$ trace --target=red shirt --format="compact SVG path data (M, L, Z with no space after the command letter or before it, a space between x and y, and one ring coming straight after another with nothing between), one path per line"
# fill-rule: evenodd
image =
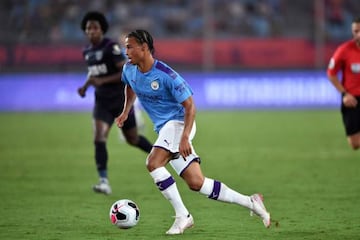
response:
M356 44L354 40L350 40L342 44L337 48L330 61L327 70L327 74L331 76L337 75L340 70L342 73L342 77L341 81L346 91L355 96L360 96L360 48Z

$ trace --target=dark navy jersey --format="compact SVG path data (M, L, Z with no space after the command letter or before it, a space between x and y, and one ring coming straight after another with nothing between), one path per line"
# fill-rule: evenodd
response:
M96 45L89 45L83 49L83 56L87 64L88 68L88 75L96 77L102 77L111 75L123 71L117 67L117 63L124 61L126 57L119 45L119 44L105 37L100 44ZM119 81L116 83L110 83L104 84L100 86L95 88L95 95L96 101L101 100L110 100L114 98L121 98L122 102L124 99L124 85L119 77Z

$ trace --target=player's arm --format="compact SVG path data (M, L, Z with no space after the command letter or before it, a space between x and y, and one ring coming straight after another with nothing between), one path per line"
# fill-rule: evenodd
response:
M340 81L338 77L338 73L340 70L340 65L342 64L340 61L333 57L330 61L327 73L328 78L334 87L341 93L342 97L342 101L346 107L355 107L358 103L355 97L346 91L346 90L343 85Z
M328 77L328 78L332 84L341 94L345 94L346 92L345 88L344 88L339 79L337 75L331 75L329 72L328 74L327 73Z
M123 113L128 114L129 114L130 111L136 99L136 95L132 88L127 84L125 87L125 100L123 109Z
M346 91L343 86L338 77L338 74L341 70L344 63L342 55L343 55L343 48L338 48L335 52L331 59L330 59L327 70L327 76L333 86L342 94L346 92Z
M88 71L87 77L85 82L82 86L78 88L78 93L81 97L85 97L86 96L86 92L88 88L91 84L89 80L91 75L90 71L89 73Z
M346 107L352 108L357 106L358 103L356 98L351 94L346 91L346 90L340 82L337 76L338 75L329 75L328 73L328 77L331 82L334 86L342 95L342 101Z
M91 76L90 72L88 73L87 78L84 84L79 89L78 87L78 92L81 97L85 97L86 92L89 86L91 86L91 85L95 87L101 86L103 84L113 83L120 82L121 80L121 70L120 71L114 74L107 76L101 77ZM125 60L119 63L118 63L117 67L120 69L122 69L123 64L124 66Z
M125 100L123 110L121 114L115 119L115 122L119 128L121 128L128 117L128 115L134 103L136 98L136 94L135 93L129 85L126 85L125 88Z
M190 144L189 140L189 136L193 126L195 120L196 110L196 109L192 96L191 96L181 103L185 110L184 123L184 129L182 134L181 141L179 146L179 150L180 154L184 157L186 157L192 153L191 145Z

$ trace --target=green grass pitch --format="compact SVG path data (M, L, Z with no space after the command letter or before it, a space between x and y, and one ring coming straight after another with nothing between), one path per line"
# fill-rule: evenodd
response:
M157 239L265 239L269 240L320 239L360 239L360 152L351 150L346 142L339 112L335 110L299 111L271 111L197 112L197 135L193 143L202 160L202 168L206 176L214 178L245 194L260 192L264 195L265 203L273 218L280 223L266 230L258 217L250 217L247 209L238 206L210 200L200 194L190 191L179 177L175 176L184 201L195 218L195 226L180 236L166 236L165 232L173 222L171 206L157 190L145 167L145 153L130 147L118 139L118 130L114 127L109 138L109 175L114 194L106 196L93 193L91 187L97 180L93 157L91 113L0 113L0 239L54 240L73 239L105 239ZM111 225L108 214L111 205L116 199L129 198L138 203L141 211L140 223L133 229L121 230ZM146 136L153 142L156 137L147 118Z

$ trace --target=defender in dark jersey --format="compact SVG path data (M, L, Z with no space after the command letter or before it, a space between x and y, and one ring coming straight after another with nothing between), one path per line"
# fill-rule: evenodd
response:
M124 85L121 80L122 66L126 62L127 58L121 50L119 44L103 36L108 31L108 23L104 15L99 12L93 11L86 14L83 18L81 24L81 28L88 37L90 44L83 49L83 55L88 67L88 74L86 82L78 90L79 96L84 97L89 86L95 87L95 104L93 110L93 120L95 155L96 165L100 179L99 183L93 186L93 191L108 194L112 193L107 176L107 168L108 156L106 144L108 135L115 118L121 113L124 103ZM138 134L134 110L132 109L131 114L121 130L128 144L135 146L141 149L145 152L149 153L152 147L149 141L144 137Z

